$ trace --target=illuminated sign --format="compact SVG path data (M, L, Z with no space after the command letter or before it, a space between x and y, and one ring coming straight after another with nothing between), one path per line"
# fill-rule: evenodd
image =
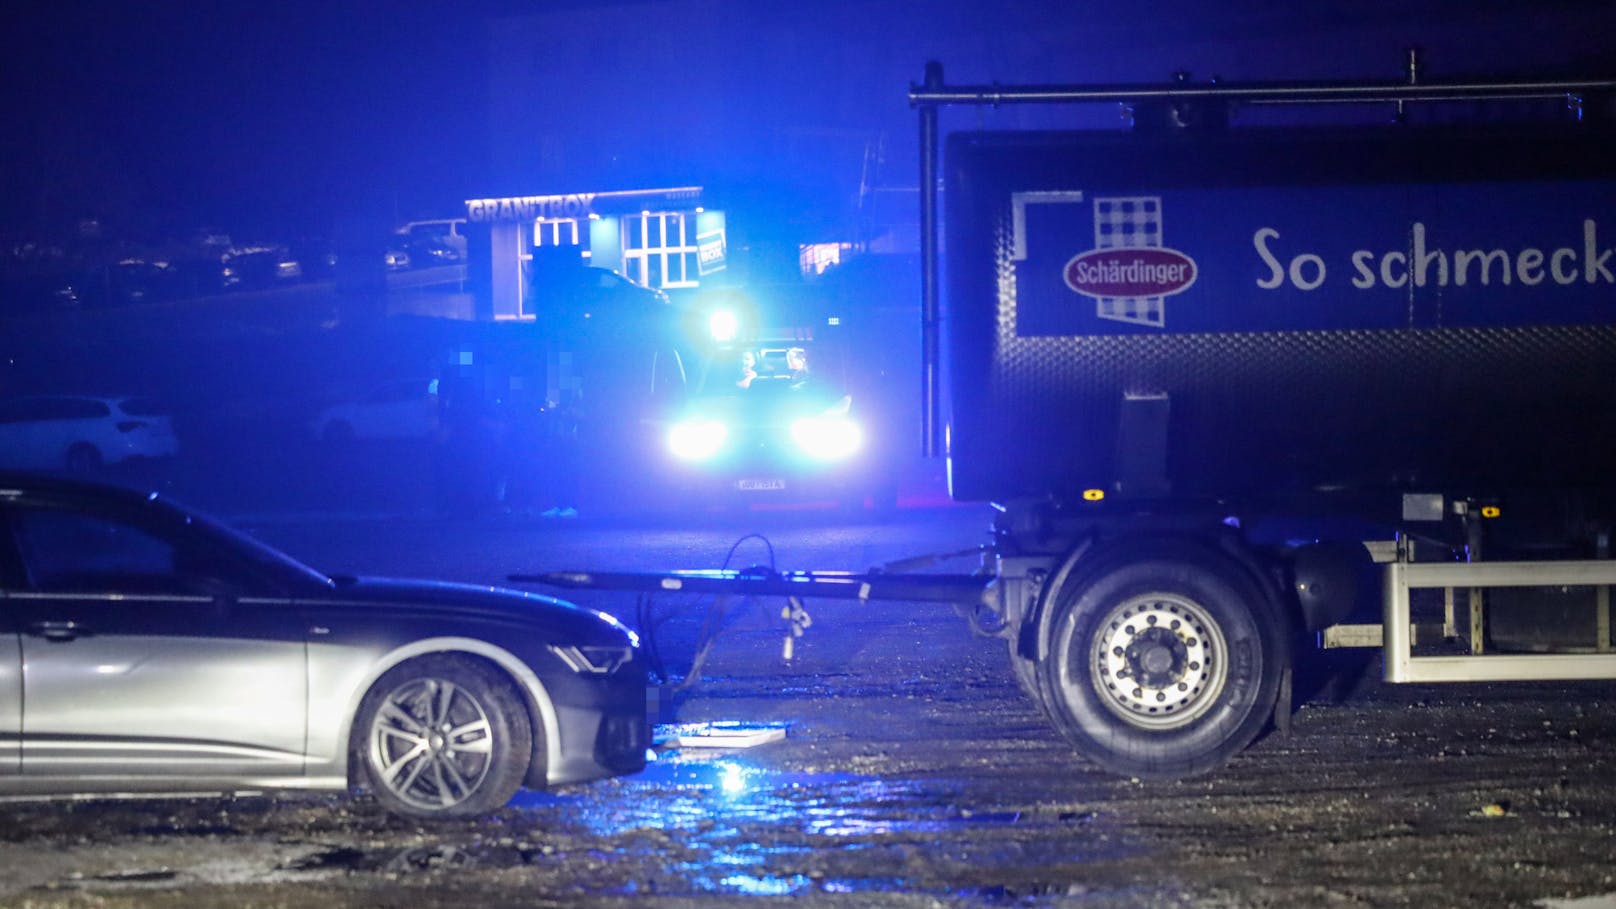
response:
M596 194L582 193L562 195L513 197L495 199L467 200L468 219L472 222L520 221L532 221L541 218L585 218L593 213L593 204Z
M701 186L660 189L474 199L466 201L468 220L473 223L522 222L544 219L582 219L603 214L602 207L612 207L607 203L619 203L616 208L638 210L648 203L659 202L666 204L693 203L700 197Z
M724 230L720 230L698 234L697 239L698 265L699 274L703 276L726 269L726 244Z

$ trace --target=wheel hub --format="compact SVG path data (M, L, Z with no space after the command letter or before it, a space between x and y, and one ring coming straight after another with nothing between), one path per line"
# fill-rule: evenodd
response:
M1120 604L1108 614L1093 639L1091 669L1094 685L1108 708L1131 723L1150 728L1171 728L1190 722L1206 710L1220 693L1227 676L1222 635L1208 613L1195 602L1177 595L1158 594L1136 597Z
M491 767L486 754L489 738L489 720L481 705L466 690L439 680L419 680L408 683L389 695L390 709L378 717L371 731L372 760L382 773L379 782L404 802L420 807L437 809L456 804L473 793Z
M1153 625L1135 637L1135 642L1126 648L1124 657L1129 669L1129 675L1146 687L1160 689L1180 680L1184 676L1188 650L1184 643L1171 632Z

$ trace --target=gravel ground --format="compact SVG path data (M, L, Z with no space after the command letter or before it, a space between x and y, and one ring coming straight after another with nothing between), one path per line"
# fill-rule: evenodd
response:
M945 608L812 605L816 621L790 665L782 662L777 624L757 609L733 614L699 681L674 702L679 722L737 720L783 727L785 739L746 750L666 749L644 774L543 794L525 794L500 814L472 823L422 825L390 818L364 797L304 796L0 805L0 905L11 907L144 907L719 906L790 900L795 906L1613 906L1616 892L1616 728L1608 685L1390 687L1354 673L1340 696L1302 705L1288 734L1267 736L1222 772L1186 782L1148 784L1109 776L1078 760L1016 689L999 642L972 638ZM662 638L676 654L701 617L694 607L673 614Z

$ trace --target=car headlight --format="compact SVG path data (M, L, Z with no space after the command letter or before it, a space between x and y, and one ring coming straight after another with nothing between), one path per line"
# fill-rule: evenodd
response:
M801 452L812 459L826 461L844 459L859 451L863 440L861 427L852 420L841 416L821 416L796 420L790 426L791 437Z
M709 419L692 419L673 424L668 435L668 448L674 456L687 461L701 461L711 459L722 449L728 437L728 428L722 421Z
M708 324L710 335L713 340L720 343L726 343L734 340L739 329L739 321L735 313L729 310L718 310L710 314Z

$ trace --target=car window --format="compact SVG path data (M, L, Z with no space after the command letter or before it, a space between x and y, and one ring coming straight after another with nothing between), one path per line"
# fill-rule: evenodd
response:
M52 508L18 508L11 517L26 584L33 590L47 593L204 595L230 589L244 589L244 581L234 568L137 526L111 517Z

